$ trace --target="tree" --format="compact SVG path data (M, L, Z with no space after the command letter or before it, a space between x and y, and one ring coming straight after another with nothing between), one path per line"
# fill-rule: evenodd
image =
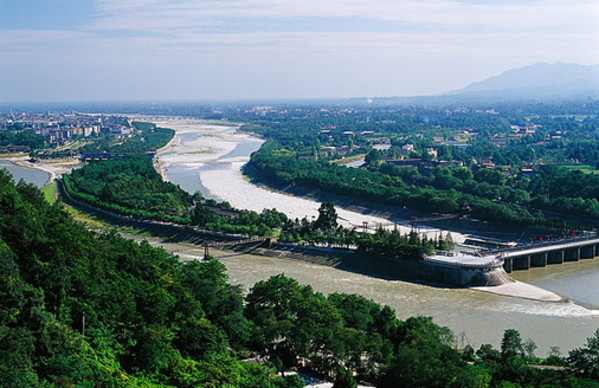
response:
M343 366L338 366L337 372L335 380L332 388L356 388L357 384L351 372Z
M497 362L500 360L501 356L500 352L493 348L494 347L490 344L483 344L476 352L477 357L486 362L492 361L493 362Z
M533 359L535 356L534 352L538 347L535 342L531 339L529 338L524 342L523 347L524 350L529 359Z
M379 163L382 157L382 153L380 150L372 148L365 156L364 162L368 165L375 165Z
M516 356L522 356L524 353L524 349L521 338L520 334L517 330L513 329L507 329L504 333L501 344L501 355L503 359L505 359Z
M337 222L337 214L333 202L323 202L318 210L319 214L317 219L314 224L314 227L322 231L327 231L332 229L336 229L338 225Z
M599 329L597 329L592 337L587 338L587 342L585 347L575 349L569 352L568 361L570 364L584 376L589 377L595 380L599 380Z

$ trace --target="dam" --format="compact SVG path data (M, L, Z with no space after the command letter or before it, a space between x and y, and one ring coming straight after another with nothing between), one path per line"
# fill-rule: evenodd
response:
M430 281L460 286L493 286L513 282L506 272L503 267L504 262L499 255L483 255L479 252L475 253L438 252L433 255L425 256L422 261L423 269L421 273L421 278Z
M583 236L536 243L522 246L512 246L485 251L471 252L438 252L433 255L426 256L423 260L426 269L424 277L430 280L461 286L490 286L503 284L512 280L507 274L519 270L527 270L534 267L543 267L554 264L562 264L566 262L574 262L599 256L599 234L589 233Z
M496 255L502 260L505 271L509 273L516 270L525 270L535 267L545 267L552 264L562 264L565 262L573 262L593 258L599 256L599 234L594 233L585 235L581 237L575 237L553 241L543 242L531 245L512 247L504 249L498 249L487 252L490 255Z

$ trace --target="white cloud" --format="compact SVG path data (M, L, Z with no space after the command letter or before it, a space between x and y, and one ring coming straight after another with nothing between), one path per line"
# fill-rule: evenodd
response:
M597 32L597 17L599 13L599 4L595 1L572 1L556 0L515 3L477 4L446 0L402 1L372 0L304 0L300 1L270 0L177 1L140 1L102 0L99 5L99 17L93 27L101 30L174 28L174 29L194 27L209 22L243 19L346 18L357 18L369 20L388 21L411 25L433 26L444 29L465 28L476 28L481 31L511 28L521 29L557 27L579 30L586 27ZM361 28L357 22L356 29Z
M111 82L129 85L130 89L152 83L155 91L168 90L175 96L178 87L182 98L199 96L199 89L223 84L220 97L237 93L245 84L247 98L253 89L256 96L287 97L332 96L411 94L439 92L458 87L511 68L541 61L556 62L599 63L599 2L562 0L484 3L443 0L406 1L368 0L224 0L218 1L100 0L90 25L67 31L0 31L0 65L17 80L28 80L28 73L41 79L44 75L61 79L75 73L82 84L91 85L87 80L97 78L93 88L109 87ZM213 84L203 78L201 74L212 74ZM194 94L185 89L194 87Z

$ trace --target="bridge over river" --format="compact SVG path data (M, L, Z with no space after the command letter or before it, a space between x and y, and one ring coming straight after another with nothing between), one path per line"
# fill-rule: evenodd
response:
M492 255L503 260L503 266L507 273L517 270L526 270L532 267L544 267L551 264L560 264L593 258L599 256L599 234L592 233L584 236L545 242L522 246L491 250L484 253L484 255Z

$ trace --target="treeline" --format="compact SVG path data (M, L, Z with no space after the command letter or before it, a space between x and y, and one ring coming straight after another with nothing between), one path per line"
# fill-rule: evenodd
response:
M218 262L180 264L175 257L162 250L121 238L115 234L93 234L71 218L59 205L49 206L35 187L25 184L13 185L9 174L0 171L0 371L3 387L138 387L156 386L189 387L291 387L302 386L297 380L278 377L273 368L240 361L253 326L245 316L240 288L227 284L224 266Z
M561 212L565 214L572 214L584 217L599 219L599 202L597 198L599 195L599 175L587 173L577 170L570 170L553 166L545 166L528 182L521 182L522 187L526 188L532 195L531 205L540 208Z
M590 174L575 170L570 170L550 165L540 167L533 177L516 177L508 178L502 173L496 170L480 168L473 174L471 169L463 167L456 167L446 168L438 167L429 175L423 175L413 169L403 169L389 163L371 163L367 168L373 172L378 172L392 176L398 177L407 184L423 187L429 186L440 190L454 190L481 198L485 198L498 202L522 205L537 210L534 214L536 223L546 223L550 222L539 210L544 210L593 219L599 219L599 203L596 198L599 192L599 175Z
M154 168L152 159L146 156L128 156L121 158L103 161L92 162L80 169L73 170L72 174L63 176L66 192L74 198L115 213L138 218L165 221L198 226L214 231L242 234L253 236L267 236L276 228L281 228L288 221L285 215L274 210L264 210L261 214L251 211L233 209L229 204L204 199L198 191L192 196L183 190L177 185L164 181Z
M327 191L366 200L397 206L404 206L422 211L446 214L464 214L478 219L517 224L533 224L537 220L526 209L516 204L494 202L490 199L458 191L454 189L445 190L427 186L408 185L399 177L376 171L349 168L322 161L300 159L281 151L280 146L276 141L267 141L258 151L252 154L251 163L262 175L280 185L297 185L317 188Z
M91 142L86 144L80 148L81 152L93 153L110 152L137 153L143 153L162 148L167 145L169 141L173 138L175 131L171 129L157 127L155 124L144 122L132 122L133 128L140 132L129 138L117 141L104 134L101 134ZM127 120L123 121L128 124Z
M23 146L28 146L32 149L40 149L45 147L46 143L44 137L29 131L22 130L15 132L10 129L6 129L8 130L0 131L0 146L16 145Z
M70 175L63 175L66 191L75 198L110 211L125 215L141 218L186 223L190 223L191 217L192 197L177 186L168 182L164 182L154 169L152 158L145 156L130 156L122 158L89 163L82 168L73 170Z
M432 254L437 250L450 251L455 247L450 233L445 236L440 235L432 239L425 236L420 236L414 231L403 235L397 230L387 230L380 227L373 233L365 232L359 232L355 229L348 229L338 225L336 211L333 202L325 202L320 205L318 218L313 221L309 221L305 218L289 222L284 226L279 237L279 241L297 243L307 243L311 245L323 245L329 247L337 247L352 248L362 252L409 260L421 260L425 254Z
M597 387L599 378L597 371L599 331L583 347L573 350L566 359L555 350L547 360L534 357L534 343L522 341L517 330L506 330L499 351L486 343L475 351L472 347L456 348L452 332L425 317L413 317L403 321L397 319L392 309L357 295L333 294L326 296L283 275L274 276L253 286L244 299L238 287L228 284L224 266L216 260L182 263L163 250L124 239L113 233L95 234L71 219L60 204L48 205L35 187L21 183L15 186L6 172L0 172L0 373L4 387L46 386L51 387L85 386L104 387L300 387L305 384L297 376L281 377L278 372L293 369L335 380L336 386L355 387L356 379L382 387L414 386L427 387L485 387L532 386ZM555 369L534 369L529 364L542 362L564 367ZM261 363L240 361L255 356Z
M131 217L164 221L197 226L213 231L240 234L251 236L267 236L280 232L280 241L352 248L367 252L407 259L420 259L424 253L432 253L435 249L450 250L453 244L441 238L430 240L415 235L403 236L396 232L378 231L373 235L344 228L338 225L336 211L332 203L326 202L320 207L318 220L310 221L306 219L293 221L274 209L265 209L261 214L251 211L234 209L228 204L204 199L199 192L192 196L176 185L163 181L154 168L151 158L143 156L129 156L111 160L93 162L62 177L66 192L74 198L106 210Z

